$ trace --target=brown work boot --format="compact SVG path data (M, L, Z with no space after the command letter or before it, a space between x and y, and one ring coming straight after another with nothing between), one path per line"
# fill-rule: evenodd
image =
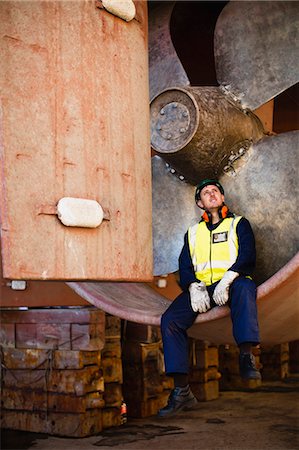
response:
M254 355L251 353L245 353L241 352L239 356L239 362L240 376L244 379L254 379L259 380L261 379L261 375L260 371L256 368Z
M158 411L158 417L163 418L172 416L181 411L192 409L198 402L190 388L188 384L184 387L177 387L173 389L169 397L167 405Z

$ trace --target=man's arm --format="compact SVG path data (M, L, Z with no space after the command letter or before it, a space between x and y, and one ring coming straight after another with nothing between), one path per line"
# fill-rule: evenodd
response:
M179 263L180 285L182 289L182 290L187 291L191 283L198 281L195 276L194 269L191 258L189 249L188 238L188 233L186 233L184 237L184 244L181 252L179 258Z
M254 236L253 231L249 222L246 218L242 218L239 222L236 229L237 234L238 238L239 248L238 255L235 263L231 266L229 270L239 273L241 275L252 275L255 267L256 259L256 255L255 240Z

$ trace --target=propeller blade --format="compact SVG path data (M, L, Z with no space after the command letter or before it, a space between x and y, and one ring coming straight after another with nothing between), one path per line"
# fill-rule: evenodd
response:
M297 2L263 1L249 1L241 2L231 1L223 8L216 25L214 39L215 59L217 78L221 86L240 101L243 108L254 110L299 81L299 39L298 35L299 25L299 10Z
M175 2L167 2L164 4L156 5L152 5L149 10L149 69L150 97L151 99L163 90L168 87L175 85L185 86L190 84L186 73L178 57L171 40L170 31L170 19Z
M109 282L68 282L67 285L88 302L110 314L114 315L123 319L145 324L159 325L162 314L169 305L169 301L149 286L143 283Z
M154 263L154 275L160 275L172 273L178 270L178 258L184 242L184 235L188 227L198 221L200 215L200 211L195 203L194 196L194 186L186 183L171 173L165 162L158 156L152 157L153 214L153 241Z
M232 211L245 216L250 220L255 234L257 251L257 264L255 278L258 284L262 283L284 266L298 252L298 238L299 234L298 221L298 169L299 131L295 131L265 138L252 146L244 156L234 162L226 174L219 178L225 190L225 200Z

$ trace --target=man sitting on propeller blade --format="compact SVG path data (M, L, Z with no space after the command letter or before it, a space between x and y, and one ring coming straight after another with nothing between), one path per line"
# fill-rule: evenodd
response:
M166 406L158 411L158 417L169 417L183 410L190 409L196 405L197 401L190 389L188 382L188 338L187 331L194 322L199 313L203 313L216 306L228 305L230 307L234 338L240 350L239 363L241 377L245 379L261 379L261 375L255 364L252 348L260 343L256 301L256 286L251 276L255 267L256 254L254 234L248 220L231 212L225 204L224 189L217 179L205 179L198 184L195 193L195 202L204 212L200 221L195 225L190 227L185 235L183 248L179 258L180 285L183 291L170 305L163 315L161 321L161 328L163 343L166 374L174 378L174 389L171 393Z

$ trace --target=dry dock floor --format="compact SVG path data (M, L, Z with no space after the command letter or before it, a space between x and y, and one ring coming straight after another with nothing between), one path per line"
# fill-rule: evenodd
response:
M5 450L12 449L23 450L27 449L42 450L134 450L191 450L195 449L214 450L282 450L288 449L299 450L299 376L284 381L263 383L262 387L253 392L239 391L231 391L221 392L219 399L208 402L200 402L197 408L191 411L183 412L175 417L167 419L159 419L154 416L144 419L128 419L127 424L114 428L108 429L97 435L85 438L65 438L43 434L24 432L12 430L2 430L1 437L1 449Z

